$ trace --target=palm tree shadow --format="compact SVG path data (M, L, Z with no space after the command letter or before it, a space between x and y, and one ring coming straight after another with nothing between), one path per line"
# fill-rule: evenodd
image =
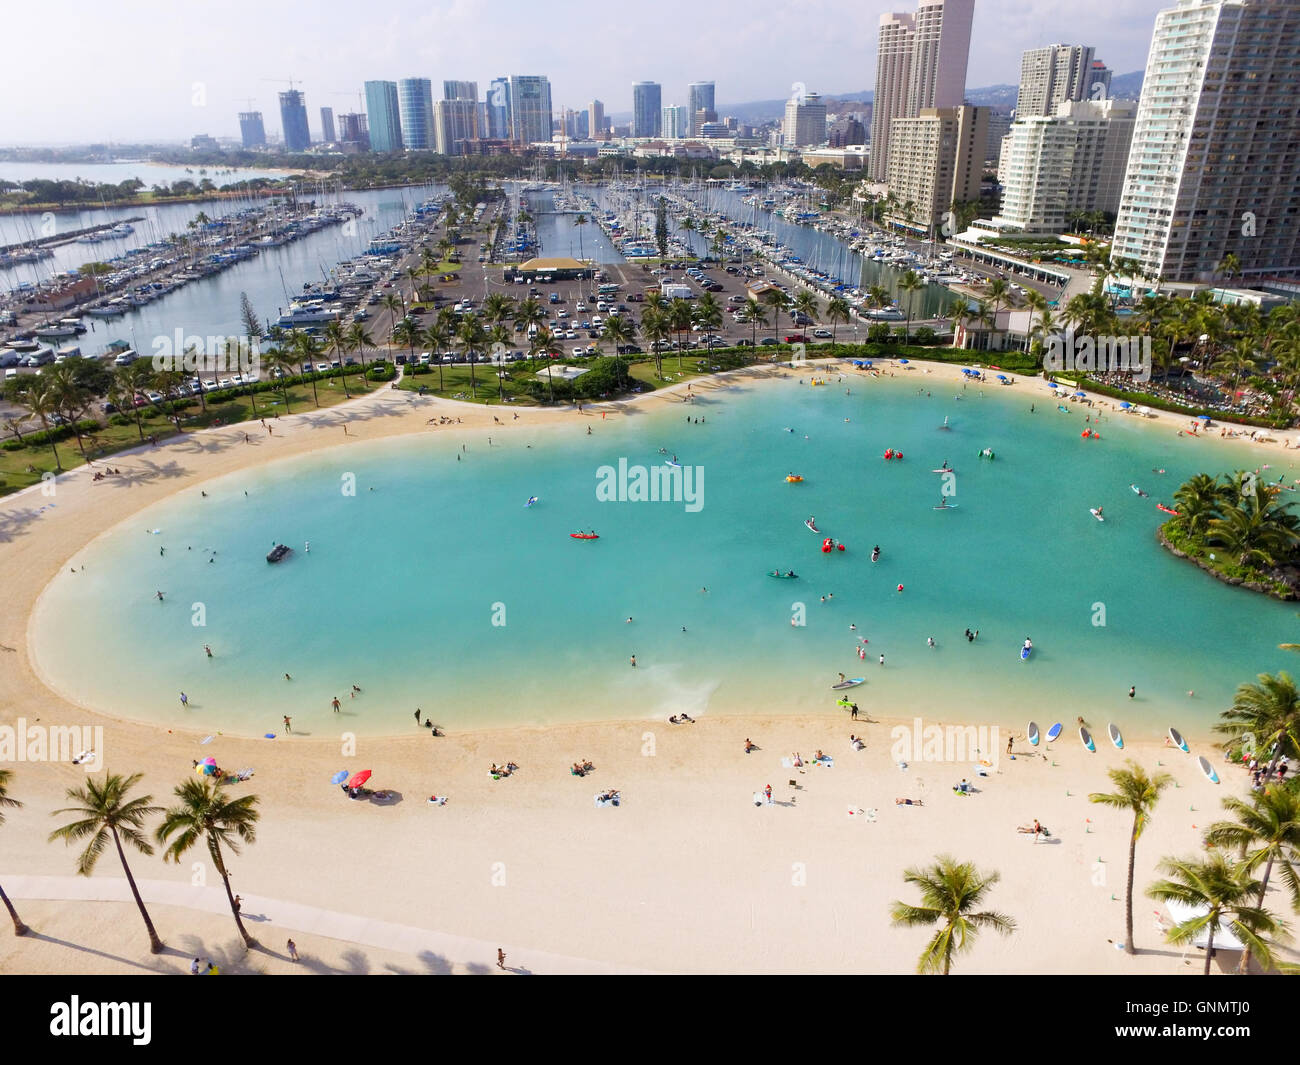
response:
M422 963L429 974L436 975L452 975L452 965L446 957L428 950L417 953L417 958Z
M166 972L170 971L165 965L143 963L121 955L114 954L67 940L44 934L32 929L25 938L48 943L100 958L117 962L148 972ZM163 955L185 956L183 951L165 947Z

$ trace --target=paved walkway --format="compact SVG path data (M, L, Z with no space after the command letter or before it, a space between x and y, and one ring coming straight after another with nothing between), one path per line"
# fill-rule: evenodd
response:
M250 934L277 951L293 933L308 933L363 946L369 946L416 956L431 952L459 965L476 964L495 967L498 946L506 951L508 970L533 974L617 974L645 972L604 963L442 933L297 903L241 893L241 915ZM133 902L125 878L62 876L28 876L3 873L0 880L11 899ZM229 915L229 906L223 886L198 887L175 881L137 880L137 886L145 903L183 907L210 913Z

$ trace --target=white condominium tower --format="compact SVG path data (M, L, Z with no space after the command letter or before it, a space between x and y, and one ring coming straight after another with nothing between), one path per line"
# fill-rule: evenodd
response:
M1229 254L1237 257L1243 275L1300 274L1300 5L1294 0L1183 0L1158 14L1140 98L1112 249L1114 255L1135 261L1141 277L1190 282L1212 280Z
M1089 99L1090 83L1095 51L1091 46L1059 44L1023 52L1016 117L1023 118L1033 116L1054 115L1062 103Z
M893 13L880 16L877 80L874 97L871 136L870 175L873 181L887 180L890 130L893 119L917 117L922 109L959 107L963 102L975 0L921 0L916 13Z

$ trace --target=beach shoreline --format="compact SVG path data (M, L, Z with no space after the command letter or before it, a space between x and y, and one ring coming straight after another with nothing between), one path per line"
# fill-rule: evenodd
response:
M1086 793L1109 787L1104 771L1136 755L1149 770L1164 761L1180 782L1139 851L1139 885L1150 880L1160 855L1199 850L1199 829L1222 794L1245 792L1245 781L1226 773L1222 787L1206 781L1191 756L1142 742L1114 751L1096 720L1097 753L1085 752L1070 722L1049 756L1001 761L980 796L956 796L949 786L975 773L971 758L896 768L890 730L912 725L905 711L871 725L838 716L704 716L699 723L676 726L643 719L478 730L446 736L282 736L275 741L223 736L201 745L203 731L124 721L81 708L49 691L34 667L27 633L42 592L92 541L156 502L238 470L353 442L426 432L479 434L545 426L587 425L625 409L682 400L686 380L648 395L576 409L519 408L519 420L492 421L510 407L478 407L382 388L340 406L276 419L274 434L243 444L251 424L211 429L112 457L123 477L94 483L89 465L60 478L51 497L35 487L0 501L0 562L10 580L8 605L0 619L0 722L101 726L110 771L146 773L142 785L163 804L197 759L212 753L225 768L254 767L256 776L231 790L259 794L265 814L258 841L237 863L237 889L278 898L601 963L661 971L910 971L924 936L889 926L888 900L904 896L901 868L947 850L1003 873L995 903L1024 917L1017 937L982 939L962 968L980 972L1192 972L1165 951L1130 959L1113 948L1124 926L1112 900L1127 853L1128 821L1087 803ZM83 769L64 763L19 763L10 790L27 808L10 813L0 882L14 875L68 875L69 853L44 841L66 790L85 781ZM374 768L376 785L402 793L395 809L348 802L327 780L339 768ZM688 382L700 395L732 383L849 370L838 361L742 370ZM962 380L959 367L882 367L896 377L947 383ZM836 769L785 769L779 758L820 748L835 756ZM336 854L383 873L382 880L323 875ZM1038 817L1061 842L1035 849L1014 827ZM141 878L188 877L189 869L138 858L132 868ZM621 809L593 810L591 792L618 787L627 799ZM778 809L755 809L749 795L769 783L782 794ZM513 760L522 767L516 779L490 780L487 765ZM566 767L586 757L598 766L592 781L570 776ZM1081 915L1064 930L1054 920L1063 899ZM923 785L924 809L896 808L893 799L916 796ZM1110 888L1093 883L1108 862L1117 872ZM1222 755L1200 742L1192 749L1220 767ZM426 807L428 793L451 795L447 807ZM850 732L868 740L861 756L847 745ZM440 414L462 419L454 426L429 426ZM121 875L107 857L96 875ZM843 919L870 933L844 936ZM798 892L799 865L814 871ZM1181 419L1158 414L1153 429ZM991 723L1023 735L1023 724ZM763 750L743 754L747 737ZM925 817L923 834L906 818Z

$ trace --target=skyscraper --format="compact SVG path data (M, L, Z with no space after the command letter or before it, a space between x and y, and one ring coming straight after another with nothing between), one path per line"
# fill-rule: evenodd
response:
M1300 96L1300 7L1292 0L1179 0L1178 5L1158 13L1137 114L1111 255L1135 261L1141 277L1191 282L1212 280L1229 254L1237 258L1242 275L1300 274L1300 109L1295 105Z
M266 141L262 113L257 111L239 113L242 147L246 149L266 146Z
M338 116L338 131L340 144L354 146L353 151L370 151L370 140L368 130L367 116L362 113L343 113Z
M478 100L477 81L455 80L443 80L443 99L448 100Z
M715 85L713 81L689 83L687 107L691 125L690 136L698 136L700 124L704 121L716 121Z
M402 151L403 144L397 83L390 81L365 81L366 106L371 150L378 153Z
M403 148L410 150L431 150L434 146L433 109L432 86L430 79L419 78L400 79L397 86Z
M1084 99L1093 100L1109 99L1112 74L1112 70L1099 60L1094 60L1091 65L1085 88Z
M322 131L322 141L326 143L332 143L336 141L335 130L334 115L331 107L322 107L320 111Z
M512 128L510 104L510 86L508 78L502 77L491 80L489 86L486 104L487 108L487 136L493 139L508 140L512 135Z
M801 97L797 96L790 99L786 105L783 128L783 143L785 147L818 146L827 140L826 106L818 93L806 93Z
M478 100L439 100L434 106L434 145L439 155L465 155L465 141L477 138Z
M877 79L873 101L871 167L871 180L883 181L887 178L891 123L897 118L918 116L922 109L959 107L963 102L975 0L920 0L917 12L884 14L880 17Z
M633 111L632 134L633 138L647 138L660 135L662 102L661 86L657 83L649 81L641 81L633 84Z
M1091 80L1090 76L1094 59L1094 50L1091 46L1059 44L1025 51L1022 55L1022 66L1016 114L1017 118L1055 115L1061 103L1085 100Z
M594 99L588 106L589 120L589 136L594 139L603 138L607 124L605 116L603 102Z
M285 150L290 151L303 151L311 144L304 95L301 91L291 90L279 93L279 99Z
M661 136L668 139L684 139L690 136L691 125L687 107L678 105L662 107L661 128Z
M891 146L887 182L900 207L890 217L923 233L940 224L952 204L978 200L988 139L987 108L966 106L951 108L924 108L918 117L895 119L891 127ZM911 205L910 216L904 213L906 205Z
M549 80L544 76L510 76L511 139L520 144L541 143L550 143L552 138L552 117L551 94Z

